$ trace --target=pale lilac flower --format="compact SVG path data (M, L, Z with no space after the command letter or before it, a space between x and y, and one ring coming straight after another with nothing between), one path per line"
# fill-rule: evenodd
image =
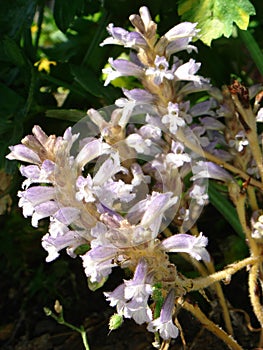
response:
M259 170L255 160L253 158L249 163L247 169L247 173L250 175L254 176L259 179L260 177Z
M107 75L107 79L105 81L104 86L106 86L113 80L114 80L119 77L124 76L134 76L140 78L143 74L143 68L135 64L134 63L124 59L119 59L113 60L113 58L109 58L108 62L110 63L111 67L105 68L101 71Z
M225 125L216 119L211 117L202 117L204 118L199 118L199 119L201 123L206 129L207 130L223 130L225 129Z
M260 108L257 114L256 119L257 122L263 122L263 108Z
M20 144L19 145L11 146L8 148L12 151L6 157L7 159L12 160L17 160L35 164L39 164L42 162L41 161L37 153L27 147L27 146Z
M182 127L185 126L185 120L179 116L180 113L179 104L170 102L168 104L167 111L168 109L168 114L165 114L162 118L162 122L165 124L167 124L169 129L172 134L176 134L178 127Z
M114 291L110 293L104 293L111 306L116 306L118 314L122 315L126 318L133 318L137 324L142 324L148 322L152 320L152 314L151 310L148 305L148 299L152 292L151 277L147 276L147 264L145 260L141 259L136 267L133 279L129 280L124 280L124 284L120 285Z
M111 22L107 27L107 31L112 36L107 38L99 45L102 46L110 44L121 45L128 48L135 48L146 47L147 45L146 41L140 33L133 31L135 32L130 32L120 27L115 27Z
M161 152L161 149L157 143L161 140L161 130L157 127L148 124L143 126L138 130L136 130L136 133L131 133L133 134L128 135L125 141L128 146L133 148L135 149L137 153L139 153L147 155L152 155L152 156Z
M203 205L207 204L209 197L207 193L206 194L206 190L205 186L201 186L197 184L194 184L193 189L189 192L189 196L194 199L196 200L197 204L202 205Z
M192 169L193 175L191 178L192 181L198 180L196 179L210 178L223 181L227 183L233 181L234 179L225 169L216 164L212 162L202 161L198 161L197 163L192 166Z
M124 295L127 300L135 298L138 302L139 301L147 299L152 293L152 289L151 284L147 283L146 284L147 276L147 264L145 260L141 259L138 264L134 273L134 275L132 280L124 280L125 287L124 294Z
M161 310L160 317L157 318L150 322L147 327L147 330L151 332L156 332L158 331L161 337L165 340L166 340L177 337L179 333L178 329L174 324L172 318L174 305L175 295L174 289L171 289L168 294L165 300Z
M125 140L128 146L135 149L137 153L145 154L147 155L151 154L151 147L152 143L151 140L147 139L145 141L141 135L134 133L132 134L130 134Z
M176 234L164 240L160 244L160 248L167 252L180 252L187 253L194 258L198 260L210 261L210 257L208 252L205 248L208 242L208 239L200 233L198 237L193 236L186 234Z
M210 142L209 138L205 135L207 135L206 132L207 131L205 127L199 124L195 124L197 125L192 125L190 130L186 130L185 135L186 137L187 135L190 139L194 139L193 138L192 132L194 134L195 138L193 141L196 143L197 141L202 147L206 147L209 146ZM191 129L191 132L188 131L190 131Z
M53 217L59 221L66 225L69 225L78 220L80 217L81 212L80 209L74 207L68 206L63 206L53 214Z
M110 306L117 306L117 311L120 315L126 302L125 296L124 295L124 291L125 287L124 283L120 285L112 292L104 292L105 297L106 295L106 300L110 302Z
M192 52L192 50L197 51L196 47L192 45L189 45L189 42L192 41L192 38L197 36L199 29L196 29L197 23L185 22L184 22L175 26L168 31L164 36L169 42L169 43L166 48L166 54L169 56L175 53L183 50L187 50L188 53Z
M172 141L171 150L172 152L167 154L166 158L167 162L172 163L176 168L181 167L184 163L188 163L191 162L191 157L186 153L184 153L184 147L182 143L176 142L173 139Z
M261 239L262 241L263 235L263 216L261 211L255 211L252 216L251 222L252 230L252 237L255 239Z
M98 200L105 205L110 208L115 200L126 202L128 202L133 199L135 195L131 193L133 189L133 185L124 183L122 180L113 180L114 175L122 171L126 171L126 169L120 165L119 153L113 152L100 166L93 178L92 179L89 173L86 178L79 176L76 182L76 199L80 201L84 199L86 203L90 202L94 202Z
M20 197L19 204L18 202L19 207L22 207L24 217L32 216L32 226L37 227L40 219L45 217L50 216L50 213L54 214L59 208L56 202L53 201L55 195L55 191L54 187L40 186L29 187L26 191L18 191L18 197Z
M46 183L48 184L52 182L52 176L54 176L55 164L53 161L47 159L47 160L42 161L44 162L39 166L40 165L31 165L25 166L21 165L19 169L21 174L28 178L22 183L22 188L27 188L33 183Z
M155 22L152 21L150 13L147 7L143 5L139 10L140 15L132 14L129 18L131 22L136 29L136 31L140 32L146 40L147 39L155 39L157 26Z
M210 99L197 103L191 107L190 112L193 117L200 116L210 116L215 117L216 115L215 111L213 109L217 107L217 103L215 99L214 98L210 98Z
M32 215L32 220L31 222L33 227L38 227L38 221L44 218L50 217L51 216L55 214L59 209L59 204L56 202L51 200L44 203L42 203L34 207L33 214L29 214L30 216Z
M28 202L34 206L46 202L55 198L55 190L53 187L49 186L36 186L28 188L26 191L19 191L18 193L18 197L20 197L19 204L20 207L24 205Z
M91 139L90 141L85 144L77 155L75 159L75 163L81 170L88 163L103 154L107 154L110 152L111 148L108 144L104 142L100 139Z
M263 237L263 216L261 216L263 215L259 216L258 220L253 226L252 237L256 239L262 239Z
M138 224L140 227L144 227L146 229L150 229L151 233L151 239L153 239L157 236L162 220L163 216L165 216L165 211L172 207L177 203L178 199L177 197L174 197L172 192L160 193L152 191L152 194L147 196L147 198L134 205L128 213L127 215L127 219L134 224Z
M123 89L123 91L124 95L130 100L136 101L138 103L142 103L149 104L153 102L155 98L151 93L143 89L136 88L131 90Z
M90 202L94 202L96 199L93 193L93 188L92 190L93 182L93 181L90 174L89 173L85 179L83 176L79 176L76 182L76 198L78 201L82 201L83 199L86 203Z
M155 142L159 142L162 136L162 132L160 128L154 125L146 124L145 124L138 130L139 134L145 139L149 139L154 141Z
M108 276L112 271L113 266L114 267L118 265L114 261L115 257L118 256L118 249L111 244L108 244L108 246L98 246L93 248L83 255L81 257L83 261L83 265L85 272L86 276L89 277L91 282L100 282L104 278Z
M145 184L149 184L151 180L151 177L147 175L144 175L142 169L139 164L135 163L131 165L131 170L133 177L131 183L135 188L135 186L139 186L141 183Z
M155 66L156 67L150 67L146 69L145 74L148 75L153 75L153 80L156 85L160 85L163 82L164 78L169 79L167 80L172 80L174 79L174 75L172 71L172 70L167 69L169 68L169 64L164 56L161 57L157 55L154 62Z
M129 202L135 198L135 194L131 192L133 191L133 185L124 183L122 180L115 181L111 179L110 179L101 186L98 186L94 187L94 192L96 195L99 201L105 205L109 208L113 208L115 204L115 200L119 209L121 209L120 205L120 201L125 203Z
M174 77L179 80L192 81L195 83L200 84L200 85L204 82L208 83L210 81L209 80L204 78L201 76L195 75L196 73L199 69L201 65L201 63L196 63L195 60L191 59L187 63L183 64L176 69L174 73Z
M67 253L73 258L77 257L76 256L74 252L76 248L77 248L81 245L87 243L87 239L86 241L78 232L74 231L72 231L68 229L67 232L57 232L56 236L49 233L43 236L42 241L42 247L48 252L48 256L47 256L45 261L50 262L56 259L59 255L60 250L67 248Z
M242 130L235 135L235 140L230 140L229 142L229 146L231 147L235 147L238 152L239 152L243 151L244 147L248 145L249 143L247 139L246 138L245 132Z

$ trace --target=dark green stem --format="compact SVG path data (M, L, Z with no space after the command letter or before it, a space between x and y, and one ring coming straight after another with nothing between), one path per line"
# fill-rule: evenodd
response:
M239 35L246 47L250 54L258 69L262 76L263 76L263 55L262 51L258 45L252 34L247 30L246 31L242 30L239 30Z

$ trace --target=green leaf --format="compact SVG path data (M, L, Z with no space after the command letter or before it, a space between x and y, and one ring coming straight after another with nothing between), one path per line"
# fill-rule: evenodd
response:
M8 37L5 37L4 41L3 39L3 45L4 51L8 59L15 65L19 67L22 67L26 65L27 63L26 59L21 49L14 40Z
M54 17L56 24L58 27L62 32L66 32L70 25L73 21L75 16L79 13L82 8L84 4L83 0L76 0L72 1L64 0L55 0L54 11Z
M93 70L87 67L81 66L79 66L71 64L70 66L72 75L74 76L74 80L83 88L92 95L98 97L102 97L108 94L106 90L107 90L102 84L99 80L98 76L95 74Z
M73 109L50 109L45 112L45 114L48 118L52 118L62 120L77 122L83 118L87 115L85 112L79 110Z
M210 180L208 189L209 199L210 203L221 213L226 220L240 237L244 238L244 235L243 230L239 221L236 210L230 202L228 197L224 196L218 189Z
M11 1L1 1L0 19L1 27L0 37L8 35L13 38L18 38L24 30L30 28L36 11L37 4L38 0L13 0Z
M25 102L24 98L19 95L18 93L7 86L1 83L0 84L0 102L1 106L0 113L1 122L3 122L3 120L6 120L15 114L17 110L22 108L22 107ZM0 133L1 134L2 129Z
M226 37L230 37L232 33L234 22L241 30L246 30L249 23L249 15L255 15L255 9L249 0L241 0L237 1L225 0L181 0L178 7L178 13L184 21L197 22L197 26L200 30L200 39L209 46L211 45L211 41L224 35Z
M258 69L262 76L263 76L263 55L262 51L257 42L252 34L248 31L239 30L239 32L238 32L240 37L246 46L250 54Z

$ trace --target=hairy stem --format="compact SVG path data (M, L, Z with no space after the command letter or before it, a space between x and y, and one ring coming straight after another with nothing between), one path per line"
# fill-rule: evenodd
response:
M223 341L225 342L230 349L235 350L243 350L241 346L229 335L221 328L213 322L207 318L197 305L193 305L186 301L182 302L182 307L189 312L198 319L205 328L214 334Z
M252 306L253 306L253 310L261 326L262 328L263 326L263 310L262 306L260 302L260 293L257 292L257 282L258 278L259 264L256 264L251 267L249 274L248 287L249 285L249 294Z
M218 271L206 277L200 277L195 279L191 279L185 278L183 279L177 276L176 275L175 281L176 285L178 285L184 288L186 292L195 291L206 288L219 281L227 280L234 274L238 271L245 267L256 264L260 261L262 261L262 257L256 256L258 257L249 257L242 260L238 262L232 264L224 269L225 270Z
M229 310L227 306L226 300L221 286L219 282L216 282L214 287L219 300L219 302L221 306L224 320L226 329L229 334L232 335L234 334L230 316ZM211 262L207 263L206 264L207 268L210 273L215 273L215 271L214 264Z

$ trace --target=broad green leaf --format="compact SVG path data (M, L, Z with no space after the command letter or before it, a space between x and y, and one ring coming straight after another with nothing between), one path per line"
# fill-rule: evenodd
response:
M6 55L10 62L19 67L22 67L26 65L27 63L27 61L21 49L14 40L8 37L5 37L4 41L3 39L3 45L4 51Z
M52 118L61 120L65 120L75 122L77 122L86 116L86 113L82 111L74 109L49 109L51 110L47 110L45 113L48 118Z
M32 22L34 17L37 5L38 0L14 0L10 1L1 1L0 4L1 5L0 12L0 20L1 26L0 37L7 36L14 38L19 38L22 32L26 29L30 28Z
M9 118L15 114L17 110L22 108L22 107L25 102L24 98L18 94L18 93L7 86L1 83L0 84L0 102L1 106L0 113L1 122L6 121L4 122L8 122L8 118ZM2 129L0 133L1 134Z
M221 213L226 220L240 237L244 238L244 235L243 230L239 221L235 207L231 204L228 198L221 193L211 181L209 181L209 185L208 189L209 199L210 203Z
M240 37L246 46L246 47L250 54L258 69L262 76L263 76L263 55L262 51L254 37L249 31L239 30L239 32L238 32Z
M106 87L103 86L98 77L94 72L93 70L87 67L81 66L79 66L71 64L70 66L72 75L74 76L74 80L86 91L92 95L98 97L104 97L108 96L108 92Z
M55 0L54 11L54 18L58 28L63 32L66 32L69 27L73 21L75 16L78 12L79 13L83 6L84 2L83 0L76 0L72 1L64 0Z
M254 6L247 0L232 1L230 0L181 0L178 7L178 13L184 21L197 22L200 30L200 39L209 46L211 45L211 41L224 35L226 37L230 37L232 33L234 22L241 30L246 30L249 23L249 16L255 14Z

